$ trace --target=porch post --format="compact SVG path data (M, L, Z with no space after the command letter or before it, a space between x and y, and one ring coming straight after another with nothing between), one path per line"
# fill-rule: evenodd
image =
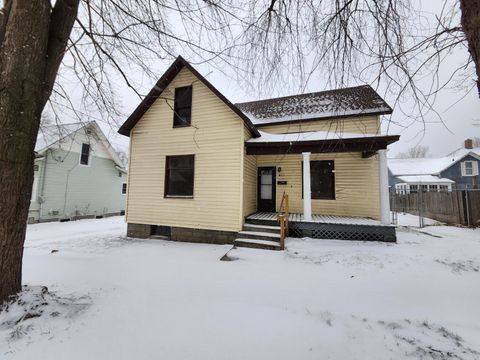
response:
M302 152L303 158L303 203L304 221L312 221L311 210L311 188L310 165L310 158L311 152Z
M386 225L390 224L390 209L389 198L388 179L387 156L387 149L383 150L378 150L379 162L379 180L380 202L380 219L382 224Z

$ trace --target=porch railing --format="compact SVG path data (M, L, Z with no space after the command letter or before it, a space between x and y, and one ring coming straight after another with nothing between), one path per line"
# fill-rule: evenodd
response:
M277 220L280 226L280 244L281 250L284 250L285 246L285 236L288 236L289 230L289 223L288 225L289 217L289 207L288 196L289 195L284 192L283 193L282 198L280 206L278 213L278 220Z

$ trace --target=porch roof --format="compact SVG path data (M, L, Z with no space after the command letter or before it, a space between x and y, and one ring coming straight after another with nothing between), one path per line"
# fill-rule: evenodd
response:
M303 152L322 153L345 152L362 152L365 156L373 155L377 150L386 149L388 145L399 140L399 135L362 134L348 133L339 133L332 131L327 131L308 132L284 134L273 134L260 131L260 137L247 140L245 143L248 155L265 154L298 154Z

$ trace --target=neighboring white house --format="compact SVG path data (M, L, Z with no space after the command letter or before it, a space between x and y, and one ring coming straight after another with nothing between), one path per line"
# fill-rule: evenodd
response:
M50 126L42 128L37 139L35 150L34 177L28 221L33 222L76 219L88 217L99 217L124 214L127 188L127 179L125 165L96 122L92 122Z
M464 147L456 150L446 156L438 158L388 159L389 177L389 185L395 188L400 193L407 193L416 192L420 189L427 191L452 191L453 188L457 189L478 188L479 178L480 148L473 148L471 139L466 139Z
M415 193L420 189L424 191L436 192L441 191L452 191L452 186L455 182L449 179L441 178L437 176L429 175L414 175L412 176L398 176L399 183L395 184L395 188L397 192L402 194Z

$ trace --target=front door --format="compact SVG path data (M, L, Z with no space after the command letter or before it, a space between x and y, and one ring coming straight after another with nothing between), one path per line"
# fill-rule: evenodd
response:
M276 211L276 167L258 167L257 188L257 197L258 201L257 208L258 211L272 212Z

